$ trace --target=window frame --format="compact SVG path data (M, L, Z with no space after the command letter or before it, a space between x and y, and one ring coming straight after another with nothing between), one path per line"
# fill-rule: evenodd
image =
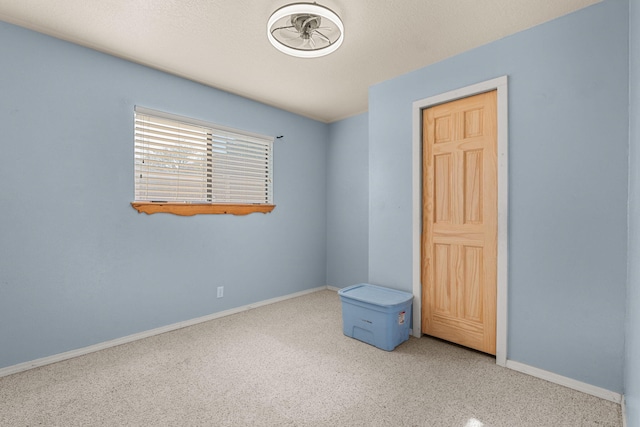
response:
M219 125L204 121L155 110L135 105L134 112L134 200L130 205L140 213L152 214L157 213L169 213L182 216L188 216L200 214L222 214L245 215L256 212L263 213L270 213L275 207L273 200L273 147L274 137L262 135ZM220 202L199 200L195 201L167 201L137 200L138 190L136 151L137 146L136 137L136 125L135 121L138 114L166 120L173 121L188 125L207 128L211 130L210 136L222 134L231 134L243 137L262 140L268 147L268 164L266 170L268 174L267 183L267 203ZM208 145L207 152L214 157L213 139L208 139Z

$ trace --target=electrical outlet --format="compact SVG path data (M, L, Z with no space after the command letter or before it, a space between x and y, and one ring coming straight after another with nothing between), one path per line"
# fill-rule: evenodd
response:
M222 298L224 293L224 288L223 286L219 286L218 288L217 286L217 298Z

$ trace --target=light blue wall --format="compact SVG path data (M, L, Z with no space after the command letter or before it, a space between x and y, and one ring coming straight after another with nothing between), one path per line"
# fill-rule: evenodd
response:
M326 284L326 146L330 126L1 22L0 26L0 368L169 324ZM167 214L138 214L130 205L133 195L133 114L134 104L267 135L285 135L275 142L275 211L247 216L207 215L180 217ZM225 285L225 297L217 300L215 287Z
M368 163L368 114L363 114L330 124L327 169L327 283L332 286L343 287L359 283L367 282L368 278Z
M508 359L621 393L623 386L624 316L626 282L628 101L628 1L607 0L602 3L372 87L369 98L369 168L370 172L369 281L412 291L412 183L411 162L413 101L504 75L509 76L509 280Z
M630 112L629 177L629 222L628 275L626 338L625 391L628 427L640 427L640 114L640 1L630 0L629 24L630 32Z

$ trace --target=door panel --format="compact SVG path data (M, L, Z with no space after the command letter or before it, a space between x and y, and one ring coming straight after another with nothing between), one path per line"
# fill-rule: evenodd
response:
M422 266L423 299L422 328L424 333L495 355L496 313L497 200L497 147L496 90L427 109L423 113L423 221Z
M435 223L451 223L451 202L450 198L451 192L451 184L450 180L451 172L451 155L448 154L435 156L434 162L435 188Z
M465 198L464 202L465 218L465 224L481 224L482 220L483 196L482 191L483 187L482 182L482 169L483 154L482 150L474 150L465 152L464 164L465 176Z

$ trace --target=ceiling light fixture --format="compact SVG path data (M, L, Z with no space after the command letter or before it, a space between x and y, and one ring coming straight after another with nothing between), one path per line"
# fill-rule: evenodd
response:
M295 3L283 7L275 11L268 20L267 29L268 38L272 45L285 54L305 58L321 57L337 50L343 42L344 36L344 26L338 15L326 7L313 3Z

